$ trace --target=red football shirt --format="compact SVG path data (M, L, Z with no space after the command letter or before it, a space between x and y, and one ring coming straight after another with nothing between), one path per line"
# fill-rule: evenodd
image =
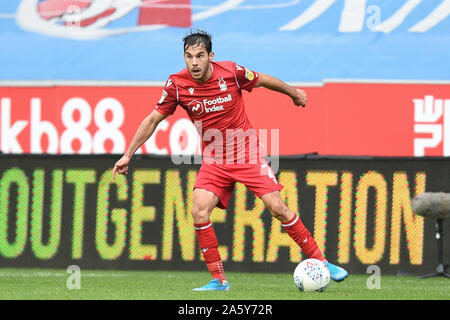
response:
M250 123L246 113L242 94L242 90L251 91L258 81L259 74L228 60L220 62L211 62L213 73L210 79L204 83L198 83L191 76L187 68L170 76L165 85L162 96L155 109L165 115L172 115L179 104L185 110L196 127L202 141L202 149L203 161L212 161L216 163L254 163L258 158L259 139L256 132Z

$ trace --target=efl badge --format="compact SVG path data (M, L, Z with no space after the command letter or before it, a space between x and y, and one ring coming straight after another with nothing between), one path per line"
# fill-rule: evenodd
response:
M252 71L251 71L246 68L245 69L245 78L249 80L250 81L252 81L254 79L254 75Z

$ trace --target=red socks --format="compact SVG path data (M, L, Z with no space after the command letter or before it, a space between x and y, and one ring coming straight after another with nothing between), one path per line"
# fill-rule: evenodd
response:
M197 239L206 265L213 278L218 279L222 282L226 280L222 262L218 249L218 242L211 221L201 224L194 224ZM296 214L293 219L281 225L289 235L301 248L304 254L309 258L314 258L322 261L326 261L315 241L308 230L304 225L297 214Z
M208 223L198 224L194 224L196 234L200 249L201 249L203 257L208 269L212 276L212 278L218 279L222 282L226 279L221 258L218 249L218 242L211 221L206 222Z
M282 225L285 230L289 235L301 248L303 252L308 258L312 258L317 259L322 261L326 261L321 252L315 241L308 230L301 221L299 216L296 214L293 219Z

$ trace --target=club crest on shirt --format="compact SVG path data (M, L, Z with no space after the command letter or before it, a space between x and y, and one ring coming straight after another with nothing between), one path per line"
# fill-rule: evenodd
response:
M219 78L218 82L219 84L220 90L222 91L226 91L227 89L227 85L224 79L223 78Z

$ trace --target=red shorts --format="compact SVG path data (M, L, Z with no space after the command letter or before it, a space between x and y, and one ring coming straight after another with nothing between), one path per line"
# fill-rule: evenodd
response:
M242 183L256 196L260 198L264 195L271 192L282 190L283 185L279 184L274 174L272 169L264 159L256 164L209 164L203 163L197 175L194 187L204 189L212 192L218 196L219 200L217 207L226 209L236 182Z

